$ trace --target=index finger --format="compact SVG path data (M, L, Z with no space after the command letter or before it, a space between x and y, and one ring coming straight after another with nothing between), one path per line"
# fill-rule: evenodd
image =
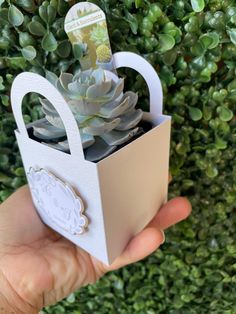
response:
M191 205L187 198L181 197L176 197L165 204L159 211L153 219L148 226L149 227L153 227L164 230L177 223L185 219L190 215L191 211Z

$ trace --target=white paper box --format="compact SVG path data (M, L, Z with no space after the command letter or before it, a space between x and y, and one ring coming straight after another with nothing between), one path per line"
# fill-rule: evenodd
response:
M120 255L131 238L147 225L167 198L170 131L171 120L169 116L162 115L162 106L163 98L161 85L157 74L150 64L141 57L133 53L127 52L114 53L114 63L116 68L125 67L133 68L141 74L147 82L150 93L150 113L145 113L145 120L151 121L154 125L153 129L111 155L97 163L93 163L85 160L77 124L70 110L61 94L57 91L55 87L44 78L36 74L26 72L17 76L13 83L11 94L12 107L18 128L15 132L26 172L29 180L31 169L43 169L57 178L53 184L62 191L67 185L71 187L79 198L75 199L79 207L75 207L72 215L68 212L72 209L64 196L73 194L68 187L68 193L64 191L60 193L55 189L53 193L57 193L52 202L46 198L41 200L44 205L44 212L40 206L35 196L35 190L30 179L29 181L34 203L43 221L52 228L79 246L104 263L109 264L113 262L116 257ZM54 106L63 121L67 134L70 150L70 154L56 150L29 138L27 130L29 126L25 126L22 115L22 99L28 92L36 92L48 99ZM80 197L83 202L85 209L84 215L88 217L88 226L83 234L72 232L76 226L77 220L70 217L83 217ZM44 184L38 182L37 193L40 188L51 197ZM81 216L75 211L81 211ZM60 215L65 211L61 217L55 217Z

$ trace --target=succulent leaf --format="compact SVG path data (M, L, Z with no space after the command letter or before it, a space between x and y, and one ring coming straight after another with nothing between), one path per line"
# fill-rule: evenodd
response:
M34 136L38 137L38 138L47 140L60 138L66 135L66 133L64 129L58 128L48 123L44 123L46 122L39 124L33 126L34 134Z
M112 101L116 99L116 98L120 96L123 91L124 87L124 79L118 79L120 80L116 83L115 84L113 80L112 83L111 91L107 94L105 96L102 100L105 102L103 103L107 103L108 101Z
M125 93L125 97L126 96L130 97L129 106L129 110L130 110L134 109L137 104L138 100L138 93L135 93L131 91L129 91Z
M95 140L95 139L92 135L86 134L81 131L80 134L83 148L85 149L89 147L94 144Z
M82 99L80 100L72 100L68 101L68 103L72 111L73 112L77 115L88 116L94 115L98 113L102 105L103 104L98 103L86 102L86 101Z
M140 109L136 110L134 110L127 113L122 116L120 116L120 122L116 129L117 130L123 131L128 130L134 127L141 121L143 114L142 110Z
M84 125L87 121L88 120L92 118L91 116L87 116L75 115L75 118L79 127L85 126Z
M110 103L105 104L101 109L99 113L99 116L106 118L112 118L117 117L133 109L136 105L138 100L138 96L136 93L129 91L130 92L126 92L121 99L121 101L119 97L117 100Z
M112 131L108 133L104 133L101 137L108 145L120 145L128 141L138 132L139 128L137 126L137 128L126 131L120 131L112 130Z
M89 88L89 85L87 84L82 83L82 85L80 82L76 81L73 82L68 84L68 90L76 95L77 94L78 94L82 97L81 98L86 96L87 89Z
M61 94L66 98L69 98L73 96L73 94L66 89L65 89L61 83L60 79L58 79L56 83L56 87Z
M107 145L105 141L104 141L100 138L96 138L96 140L94 144L92 146L85 150L85 158L90 161L98 161L102 159L110 154L115 151L117 147L115 146L113 146Z
M51 112L46 110L47 109L43 109L43 111L45 114L46 119L54 126L58 128L62 128L63 130L64 126L64 125L60 117L56 112L54 113Z
M47 142L44 142L43 144L52 148L55 149L65 152L67 152L69 151L64 148L66 147L64 147L58 143L50 142L51 143Z
M81 137L82 145L84 149L88 148L89 146L94 145L92 144L96 141L95 140L93 136L81 133L80 132ZM68 140L63 141L57 143L63 148L63 150L67 151L71 150L70 149L69 145Z
M46 70L46 79L50 82L55 86L56 86L56 81L57 83L58 77L53 72Z
M129 107L130 98L128 97L124 98L126 99L122 99L122 101L114 101L110 103L105 104L101 109L99 113L100 118L101 117L108 118L113 118L118 116L124 113Z
M73 78L73 75L69 73L61 73L60 78L59 76L59 80L60 82L62 87L66 90L68 89L68 84L72 82Z
M96 117L89 121L88 126L84 127L83 130L84 133L92 135L97 136L101 135L114 129L119 125L120 121L120 119L118 118L106 122L106 121L100 118L96 118Z
M68 140L64 140L66 141L57 142L59 143L57 144L61 146L63 151L69 151L70 150Z
M43 111L45 110L47 112L55 113L55 109L53 105L46 99L44 99L40 98L39 100L42 106Z
M97 69L92 72L92 76L95 78L95 82L99 84L100 83L104 81L105 79L105 75L104 71L100 68Z
M112 82L110 79L99 84L96 84L91 86L87 89L87 93L86 94L87 98L92 99L90 98L94 99L102 97L108 93L110 92L112 86Z

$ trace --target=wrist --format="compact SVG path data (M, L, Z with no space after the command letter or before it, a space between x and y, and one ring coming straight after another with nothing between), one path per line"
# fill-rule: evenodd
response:
M0 313L13 314L35 314L39 312L31 306L25 302L21 298L14 290L4 276L0 269L0 281L1 285L0 294Z

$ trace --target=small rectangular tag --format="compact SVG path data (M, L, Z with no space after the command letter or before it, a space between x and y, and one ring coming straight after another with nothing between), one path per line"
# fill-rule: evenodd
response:
M113 70L112 53L110 43L105 14L99 7L94 4L86 2L82 2L74 5L69 11L66 16L65 21L65 30L75 50L77 50L77 56L80 62L82 70L85 70L91 68L95 68L99 66L107 70Z

